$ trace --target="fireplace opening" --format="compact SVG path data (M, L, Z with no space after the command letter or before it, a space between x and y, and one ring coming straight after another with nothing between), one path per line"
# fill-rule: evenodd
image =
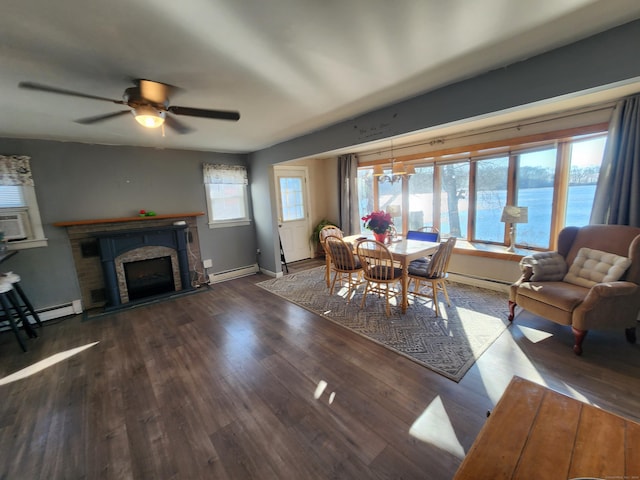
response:
M123 264L129 300L135 300L171 292L175 291L175 286L171 259L170 255L151 259L129 262Z

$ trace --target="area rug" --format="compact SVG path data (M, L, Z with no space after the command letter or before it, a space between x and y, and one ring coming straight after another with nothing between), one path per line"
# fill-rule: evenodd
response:
M311 269L258 283L262 288L386 347L458 383L472 365L500 335L507 328L507 294L449 281L447 289L451 300L450 308L439 294L441 317L435 317L432 300L419 297L414 299L410 296L410 304L405 314L401 313L400 305L392 305L390 317L385 314L385 300L369 293L364 309L360 309L363 287L359 287L349 304L346 300L347 289L337 287L333 295L329 295L329 290L326 286L324 266Z

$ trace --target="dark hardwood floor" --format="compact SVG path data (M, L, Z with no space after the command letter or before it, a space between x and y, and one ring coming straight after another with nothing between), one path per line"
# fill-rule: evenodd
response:
M518 375L636 421L640 420L640 348L626 343L623 332L589 332L583 357L573 355L570 330L522 312L458 384L254 285L268 277L257 275L217 284L198 293L90 319L79 316L45 324L38 339L28 341L29 352L22 354L12 332L0 333L0 378L47 359L51 365L23 379L0 385L0 479L367 479L450 479L513 375ZM94 342L98 343L63 360L53 356ZM318 399L313 398L320 380L328 384ZM313 265L318 261L290 266L290 272Z

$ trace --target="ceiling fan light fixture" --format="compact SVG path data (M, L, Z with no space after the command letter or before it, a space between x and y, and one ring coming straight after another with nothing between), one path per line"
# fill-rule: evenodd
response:
M149 106L141 106L131 110L137 122L143 126L147 128L158 128L164 123L166 114L164 111L159 111Z

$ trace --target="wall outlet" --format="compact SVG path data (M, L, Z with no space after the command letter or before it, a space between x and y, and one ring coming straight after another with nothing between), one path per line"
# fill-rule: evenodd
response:
M259 248L256 250L256 254L259 255L261 254L261 250Z
M212 260L210 259L205 259L207 260L203 260L203 265L205 269L207 268L211 268L212 266Z

